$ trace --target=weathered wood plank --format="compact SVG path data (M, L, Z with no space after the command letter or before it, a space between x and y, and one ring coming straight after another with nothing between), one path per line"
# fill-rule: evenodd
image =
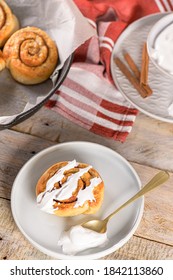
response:
M172 139L173 135L173 128L172 124L153 119L141 113L137 117L131 132L124 144L119 142L104 138L88 131L73 123L67 120L58 114L43 107L33 116L27 120L13 128L13 129L41 137L52 141L59 142L72 141L76 140L96 142L107 146L117 151L127 159L131 161L161 169L167 169L173 172L173 159L172 155L173 147L173 143Z
M144 214L141 222L139 227L136 232L136 235L145 238L168 244L173 246L173 221L172 217L173 209L173 175L171 172L169 180L162 185L145 195ZM157 172L155 169L149 167L131 163L137 172L140 178L143 185L147 183Z
M107 259L109 260L113 259L120 260L173 260L173 247L167 245L144 239L137 237L134 235L124 246L115 252L104 257L103 259Z
M9 198L11 193L11 187L16 176L20 169L26 161L30 159L33 155L45 148L49 146L54 144L53 142L49 141L36 137L8 130L3 130L5 131L0 131L0 197Z
M40 259L53 259L39 251L35 248L25 239L16 226L13 221L10 209L10 201L4 199L0 199L0 259L9 259L14 260L21 259L19 260ZM159 243L138 237L134 235L124 246L115 252L103 258L104 259L136 259L156 259L173 259L173 247L171 246Z

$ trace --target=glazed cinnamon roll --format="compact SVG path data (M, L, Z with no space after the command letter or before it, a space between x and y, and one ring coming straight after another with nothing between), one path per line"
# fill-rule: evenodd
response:
M87 164L75 162L77 161L75 160L68 162L66 161L57 163L53 165L47 170L44 173L37 182L36 189L37 203L40 209L48 213L53 214L60 216L73 216L81 214L92 214L98 211L101 207L104 195L104 184L102 179L97 171L91 166Z
M21 29L17 31L9 38L4 47L3 52L3 56L6 62L6 65L9 69L14 79L20 83L28 85L41 83L49 78L53 72L57 64L58 60L58 51L56 45L46 32L36 27L27 27Z
M2 51L0 49L0 71L2 71L5 67L5 61L3 57Z
M0 0L0 47L3 47L8 38L17 30L19 29L19 24L18 20L15 15L14 15L9 7L4 0Z

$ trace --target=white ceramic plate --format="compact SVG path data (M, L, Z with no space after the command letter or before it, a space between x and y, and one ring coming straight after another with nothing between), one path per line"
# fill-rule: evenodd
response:
M57 246L58 239L62 231L67 229L71 226L81 222L93 218L93 216L81 215L77 217L68 217L64 218L45 213L38 209L36 204L35 187L37 181L43 172L51 165L59 161L76 159L77 161L91 164L101 175L105 183L105 195L103 205L95 217L102 218L106 216L138 191L141 185L139 177L129 163L121 156L112 150L108 148L98 144L86 142L67 142L69 143L59 144L46 149L31 158L23 167L18 174L13 185L11 199L11 204L13 216L16 223L23 235L38 249L44 253L59 259L98 259L116 250L126 243L135 231L141 219L143 211L143 197L127 207L117 214L110 222L108 228L108 234L109 242L104 246L86 250L74 256L69 256L62 253L61 248Z
M120 36L117 41L115 45L112 53L111 62L111 70L114 81L120 91L126 98L130 102L138 109L145 114L151 117L164 121L168 122L173 123L173 116L169 115L168 108L173 102L173 79L171 80L169 76L165 74L161 71L150 61L149 68L149 84L153 91L153 93L150 97L143 99L130 83L121 72L115 64L113 58L116 56L120 57L124 62L123 56L123 52L126 51L130 54L140 69L141 67L142 48L144 43L147 39L149 32L156 22L168 14L169 13L160 13L141 18L130 25Z

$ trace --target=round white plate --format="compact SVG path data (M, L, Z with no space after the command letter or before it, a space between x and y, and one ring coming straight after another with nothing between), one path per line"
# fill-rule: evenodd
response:
M70 160L76 159L78 161L88 163L98 170L105 183L105 192L103 205L95 217L102 218L106 216L138 191L141 186L140 179L130 164L121 156L112 150L104 146L98 144L87 142L67 142L69 143L60 144L53 146L42 151L30 159L21 169L16 178L13 185L11 199L11 204L13 216L16 223L22 233L35 247L44 253L59 259L98 259L116 250L126 243L135 231L141 219L143 212L143 198L142 198L125 208L110 220L108 228L108 234L109 242L104 246L86 250L74 256L70 256L63 254L61 248L57 246L58 239L63 230L67 230L71 226L93 218L93 216L87 215L81 215L77 217L68 217L64 218L45 213L38 209L36 202L35 188L37 181L44 171L51 165L59 161Z
M125 62L123 56L123 52L126 51L130 54L140 70L141 68L142 48L144 43L147 39L148 34L151 29L156 22L168 14L169 13L160 13L144 17L138 20L133 23L121 34L116 43L113 50L111 60L111 71L113 79L119 90L126 98L130 102L138 109L145 114L151 117L164 121L168 122L173 123L173 116L169 115L168 111L168 107L173 103L173 79L171 80L168 75L164 75L150 60L149 67L149 84L153 91L153 94L145 99L141 97L131 84L121 72L115 64L114 57L117 56Z

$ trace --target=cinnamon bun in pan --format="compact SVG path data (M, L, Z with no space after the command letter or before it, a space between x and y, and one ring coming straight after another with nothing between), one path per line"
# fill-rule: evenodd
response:
M12 12L8 5L7 5L5 1L1 0L0 1L0 48L3 47L8 38L16 31L19 29L19 22L17 18Z
M5 61L3 57L2 51L0 49L0 71L2 71L5 67Z
M28 85L37 84L42 82L48 79L51 75L55 69L58 61L58 51L55 42L51 39L47 33L39 28L35 27L26 27L17 31L9 38L4 47L3 52L3 56L6 62L6 66L10 71L14 79L20 83Z
M38 181L36 187L37 202L40 209L46 212L60 216L73 216L81 214L93 214L97 212L100 208L102 204L104 195L104 184L102 179L97 171L91 166L87 164L75 162L77 161L75 160L71 161L59 162L53 165L47 170L43 174Z

